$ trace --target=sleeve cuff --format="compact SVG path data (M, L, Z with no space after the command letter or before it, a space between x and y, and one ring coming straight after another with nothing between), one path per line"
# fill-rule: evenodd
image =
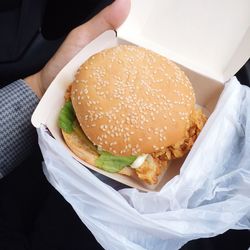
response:
M33 112L39 101L39 99L32 90L25 82L24 80L18 80L0 89L0 176L3 176L9 173L12 169L23 161L28 155L32 150L36 141L36 131L33 127L31 123L31 116Z

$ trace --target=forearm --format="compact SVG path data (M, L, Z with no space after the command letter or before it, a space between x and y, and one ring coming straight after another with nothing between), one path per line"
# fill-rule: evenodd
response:
M30 87L22 80L18 80L1 89L0 90L0 178L7 174L25 158L32 150L32 148L36 142L36 132L32 125L30 120L33 112L35 108L39 101L38 97L34 93Z

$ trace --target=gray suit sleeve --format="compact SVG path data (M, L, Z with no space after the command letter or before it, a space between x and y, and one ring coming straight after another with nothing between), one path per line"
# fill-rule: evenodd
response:
M36 130L32 126L31 121L31 116L35 108L39 101L37 97L28 85L22 80L19 80L12 83L5 87L0 89L0 178L6 175L14 168L23 161L32 150L32 148L36 142Z

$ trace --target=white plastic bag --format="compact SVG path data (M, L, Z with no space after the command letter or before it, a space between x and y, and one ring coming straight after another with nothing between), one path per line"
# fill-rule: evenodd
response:
M106 249L128 249L135 250L144 249L165 250L178 249L188 241L198 238L215 236L224 232L229 229L250 229L250 89L239 84L236 78L232 78L226 85L215 110L211 116L183 165L180 174L167 183L159 193L152 192L144 193L131 188L124 189L122 185L108 178L92 172L73 159L49 134L45 128L38 128L39 142L44 158L44 172L50 182L64 197L72 206L82 221L91 231L99 243Z

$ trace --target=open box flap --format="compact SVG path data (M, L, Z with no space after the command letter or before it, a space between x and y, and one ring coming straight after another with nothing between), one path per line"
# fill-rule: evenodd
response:
M118 31L119 38L123 39L153 50L171 59L176 62L189 68L198 73L223 83L233 76L244 64L250 56L250 0L219 0L202 1L200 0L142 0L133 0L130 13L128 18Z

